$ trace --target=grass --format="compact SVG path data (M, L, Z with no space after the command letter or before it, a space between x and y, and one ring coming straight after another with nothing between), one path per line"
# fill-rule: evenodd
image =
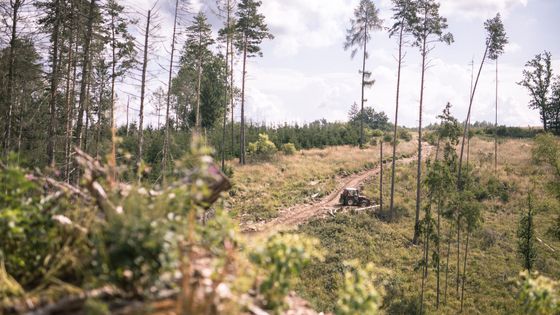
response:
M232 213L244 222L251 222L266 220L276 217L280 210L299 204L311 201L329 194L336 186L338 177L342 177L374 167L379 159L379 146L372 146L362 150L356 147L342 146L301 151L291 156L286 156L279 153L272 161L255 164L234 167L233 186L226 205ZM416 151L416 145L414 141L400 143L397 150L397 155L413 155Z
M517 243L516 230L521 213L526 210L527 191L533 189L536 196L535 208L539 209L535 217L536 236L544 243L537 242L537 254L536 269L543 274L557 279L560 274L560 241L547 233L560 211L558 204L546 191L546 185L552 178L546 167L534 165L530 155L532 140L503 140L500 146L498 173L493 177L493 141L477 138L472 140L469 162L483 189L492 181L497 181L505 190L507 198L499 195L493 196L488 192L481 202L483 207L483 225L471 236L465 293L465 314L489 314L518 313L515 298L515 280L522 268L521 260L517 254ZM385 288L384 311L389 314L409 314L418 309L421 280L419 268L422 247L410 244L414 221L416 163L397 167L396 204L403 209L403 216L397 222L385 223L366 214L355 215L343 214L324 220L316 220L301 227L300 232L320 239L328 254L325 261L306 268L300 282L299 293L321 311L332 311L335 302L334 297L341 280L342 261L358 258L362 263L373 262L380 268L376 276L378 285ZM447 304L435 308L435 271L430 269L425 298L427 313L454 313L458 311L460 303L455 290L457 257L456 244L452 242L450 258L449 283ZM379 178L375 178L366 185L366 195L378 196ZM390 177L386 175L384 183L385 203L388 206L388 191L390 187ZM444 223L442 231L448 231L451 225ZM446 240L444 235L442 246L443 251ZM557 250L554 253L545 244ZM461 271L463 262L461 253Z

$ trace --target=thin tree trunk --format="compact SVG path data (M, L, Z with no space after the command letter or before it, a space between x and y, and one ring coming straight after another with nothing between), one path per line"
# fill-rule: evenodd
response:
M117 171L116 162L116 132L115 103L115 93L116 71L117 58L116 53L116 47L117 43L116 40L115 21L115 17L113 14L111 17L111 25L112 47L112 58L111 89L110 112L110 119L111 141L111 158L109 162L109 166L111 167L111 172L112 183L117 179L116 169Z
M74 32L75 28L74 19L74 3L72 0L71 5L71 15L72 23L70 29L69 46L66 76L66 122L64 154L64 159L65 163L64 170L64 175L67 182L69 182L70 159L72 136L73 108L73 102L71 102L71 94L73 94L70 89L74 87L75 76L71 81L72 66L75 70L74 57L74 52L73 48L74 44Z
M12 123L14 108L13 93L14 95L14 82L15 52L15 48L17 37L17 25L18 13L22 3L20 0L17 0L10 3L12 7L12 22L10 43L9 52L8 86L7 92L8 112L6 131L5 148L6 155L10 149L11 135ZM57 19L55 23L58 23L58 12L57 15ZM58 9L58 1L57 3L57 11ZM53 61L53 69L54 67L54 59ZM56 29L56 30L58 34L58 29Z
M437 214L437 238L436 249L437 253L436 272L436 309L439 309L440 299L440 239L441 233L440 235L441 229L440 231L441 224L440 222L442 202L441 203L441 199L438 203Z
M458 180L457 183L458 190L461 190L463 185L462 182L462 168L463 156L465 145L466 138L468 137L468 132L469 126L468 124L470 120L472 105L474 97L483 65L488 51L488 45L486 47L483 58L479 68L476 80L470 97L469 106L464 128L462 141L460 154L459 157Z
M125 131L127 138L129 134L129 112L130 100L130 96L128 96L126 108L126 124ZM159 110L158 112L158 130L159 128Z
M241 138L240 149L241 149L240 156L240 164L245 166L245 116L244 112L245 98L245 90L246 70L247 48L247 35L244 35L243 63L242 83L241 100L241 128L240 133L241 135L240 140Z
M459 209L457 209L457 223L456 221L457 229L457 268L456 273L457 271L456 282L456 290L457 298L459 293L460 275L460 228L461 230L460 223L460 218Z
M89 131L90 125L89 127L90 115L90 101L89 97L90 95L91 83L90 76L88 76L87 81L87 88L86 97L88 97L88 99L85 104L85 118L86 118L85 122L84 133L83 144L83 148L85 152L88 152L88 137ZM91 73L91 62L90 65L89 73Z
M225 88L224 103L223 126L222 131L221 154L221 167L223 172L225 169L225 148L226 136L227 114L228 108L229 86L229 72L230 36L229 32L230 18L230 6L228 0L227 9L227 19L226 23L228 28L228 33L226 37L226 42L225 65Z
M402 23L405 21L401 21L401 25L399 37L399 51L398 62L397 81L396 98L395 115L394 128L392 150L392 160L391 181L390 204L390 212L393 213L394 205L395 176L396 162L396 151L398 135L398 115L400 92L401 69L402 61L402 46L403 32L404 28Z
M142 76L140 102L139 117L138 132L138 149L136 161L138 169L138 180L140 183L141 179L140 164L141 164L143 153L143 140L144 142L143 133L144 105L145 97L146 81L146 77L148 58L149 32L150 28L151 10L148 11L145 33L144 51L142 71Z
M203 52L199 51L197 70L197 83L196 114L196 132L200 132L201 128L201 114L200 110L201 100L201 91L202 69L202 53ZM199 45L203 44L202 43L200 38ZM200 45L199 48L200 50Z
M421 190L422 160L422 113L424 90L425 69L426 70L425 64L427 52L426 49L426 37L423 41L422 58L421 88L420 96L419 115L418 140L418 151L417 174L417 182L416 201L415 224L413 243L416 244L418 240L419 232L419 220L421 200Z
M84 111L87 105L88 99L87 89L90 73L89 74L90 55L90 51L91 41L93 29L93 17L95 5L95 0L91 0L90 4L86 36L84 44L83 58L82 63L82 74L80 90L79 109L77 123L76 128L77 140L77 144L80 148L85 149L82 145L82 140L84 132L83 127ZM88 114L86 111L86 115Z
M470 231L467 232L464 259L463 271L462 280L461 297L461 301L460 312L464 311L463 310L464 294L466 277L466 273L468 254L469 241L470 235Z
M365 81L366 75L365 71L367 54L367 32L368 18L367 13L365 19L364 35L363 58L362 74L361 95L361 99L360 122L360 140L359 145L362 149L364 145L364 128L363 124L364 116L365 89Z
M233 41L233 37L230 44L231 46L230 52L231 56L230 57L230 101L231 115L231 154L234 155L235 147L234 117L234 106L235 102L234 97L234 55L233 48L234 50Z
M168 81L168 85L166 107L166 115L165 122L166 126L165 133L163 151L162 170L162 176L164 184L166 180L167 163L169 151L170 142L170 123L169 119L170 113L171 91L172 78L175 46L176 36L176 31L178 12L178 5L180 1L176 0L175 7L174 19L171 49L171 53L169 70Z
M495 114L495 135L494 156L495 160L494 171L495 175L497 174L498 162L498 58L496 58L496 83Z
M98 108L98 113L96 130L97 132L95 142L95 155L99 160L99 145L101 137L101 130L102 126L101 122L102 118L102 110L103 96L103 92L105 88L104 84L105 78L103 74L101 77L101 84L99 93Z
M380 144L380 211L383 211L383 139L381 139Z
M55 0L55 20L52 33L53 50L52 59L52 75L50 88L49 109L49 114L50 120L48 128L47 153L48 164L54 167L55 161L55 135L56 113L56 92L58 85L58 62L59 54L58 50L59 42L60 10L60 5L59 0Z
M424 302L424 292L425 284L427 281L428 274L429 256L429 245L430 223L430 208L428 207L426 215L426 231L424 249L424 264L422 272L422 276L421 299L421 305L420 314L423 314Z
M447 305L447 295L448 283L449 263L450 254L451 234L451 229L449 232L447 243L446 265L445 279L444 298L444 305Z
M75 56L72 63L73 71L71 89L70 94L71 94L67 104L69 107L70 112L69 133L67 136L68 137L66 163L66 181L69 183L71 180L71 175L70 177L71 169L70 168L72 164L71 155L72 157L72 149L71 149L74 133L73 123L75 116L75 103L74 105L76 94L77 70L77 59ZM76 40L74 55L77 56L78 50L77 37Z

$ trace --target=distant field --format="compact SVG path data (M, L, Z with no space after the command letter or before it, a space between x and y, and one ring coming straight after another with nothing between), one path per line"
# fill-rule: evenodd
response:
M543 274L557 279L560 274L560 241L556 240L547 232L560 212L559 203L547 194L545 185L552 178L546 166L534 166L531 157L532 140L502 140L499 153L500 161L497 177L493 177L493 141L475 138L471 142L469 164L478 167L474 174L480 185L480 195L483 208L483 224L471 235L467 273L468 279L465 286L465 314L518 314L515 299L515 281L523 266L517 254L517 229L521 211L526 211L527 192L534 187L536 199L534 204L536 210L535 221L536 235L541 242L537 241L537 254L536 269ZM419 268L422 246L411 246L414 219L416 163L399 166L397 173L396 205L401 209L402 217L397 222L387 223L365 214L357 215L342 215L326 220L316 220L300 228L300 232L320 239L328 253L325 262L308 267L305 271L300 284L300 295L312 301L318 310L332 310L337 287L342 281L340 271L345 260L358 259L363 263L373 261L380 270L376 275L379 287L385 287L384 311L391 314L409 314L417 307L421 282L421 273ZM447 305L441 305L438 312L435 308L435 271L430 269L425 300L428 307L428 313L456 313L460 305L456 291L456 243L452 241L450 254ZM445 262L449 225L444 219L442 230L442 261ZM366 185L369 196L378 196L379 178L375 178ZM385 179L385 202L387 206L390 179L387 175ZM491 180L498 189L494 190L488 188ZM461 254L461 271L464 262ZM465 248L462 242L461 252Z
M336 187L336 178L371 168L379 161L379 146L371 146L361 151L358 147L344 146L321 149L303 150L292 156L284 156L280 152L273 161L243 166L234 166L233 185L230 196L226 201L233 214L245 222L267 220L276 216L279 210L298 204L310 201L314 198L320 198L326 195ZM411 155L416 152L417 142L413 140L409 142L400 141L397 151L397 155ZM384 146L384 158L391 158L391 147L387 142Z

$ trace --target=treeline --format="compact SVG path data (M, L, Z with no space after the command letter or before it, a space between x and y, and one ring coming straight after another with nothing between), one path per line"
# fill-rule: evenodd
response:
M120 148L116 135L117 123L122 124L126 117L125 135L129 133L129 121L136 121L135 146L136 166L144 155L144 129L155 122L149 115L157 116L157 129L164 132L160 156L162 165L173 166L171 151L172 142L171 135L181 133L190 134L223 127L221 144L225 144L225 123L234 124L233 107L241 106L241 126L236 137L241 137L238 151L243 158L244 129L245 75L241 83L234 84L235 60L239 61L245 74L248 57L262 56L259 45L264 39L273 39L259 10L261 2L256 0L219 0L212 10L224 22L216 37L204 12L193 12L186 0L176 0L173 7L174 19L171 47L157 47L165 38L157 12L164 5L155 0L152 9L145 12L133 12L115 0L16 0L0 2L0 9L8 27L0 35L0 124L2 157L13 151L19 158L30 161L36 167L49 166L59 171L59 176L69 181L78 178L77 167L72 157L75 148L99 158L111 153L110 159L114 161ZM149 91L148 87L165 76L169 78L156 90ZM126 114L117 104L126 104ZM170 61L164 66L158 60Z

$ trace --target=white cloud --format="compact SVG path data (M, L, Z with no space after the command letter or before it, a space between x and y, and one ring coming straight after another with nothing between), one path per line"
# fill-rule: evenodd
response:
M268 0L263 2L262 7L262 12L266 17L266 21L276 38L273 43L274 49L274 54L279 57L288 57L296 55L303 48L315 48L328 47L342 42L346 26L353 10L353 1L345 0L308 0L304 1L296 0Z
M441 2L441 11L444 16L450 15L451 16L456 16L469 19L476 18L486 18L493 17L498 11L503 15L508 15L511 10L518 5L527 6L528 0L446 0Z

